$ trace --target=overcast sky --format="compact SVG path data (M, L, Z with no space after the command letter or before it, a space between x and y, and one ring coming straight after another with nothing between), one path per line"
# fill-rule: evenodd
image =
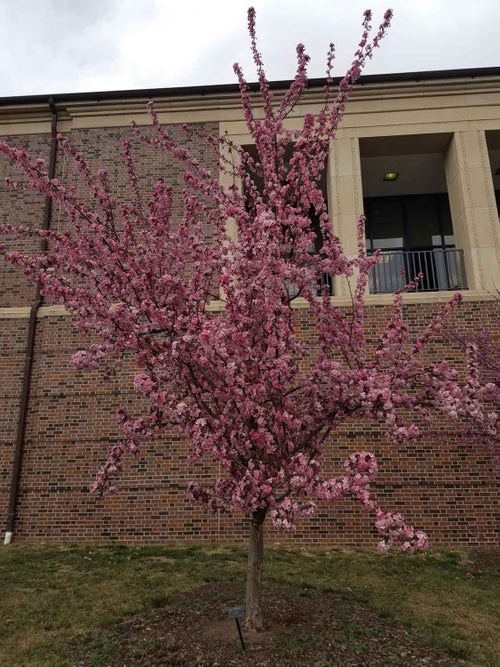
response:
M249 59L246 35L246 11L250 0L52 0L0 0L0 96L180 86L235 82L232 65L235 60L243 64L248 80L255 78ZM391 2L347 0L255 0L260 46L266 61L270 79L290 79L293 75L296 42L303 42L312 58L310 76L322 76L325 68L325 55L328 43L334 40L338 52L336 74L341 74L350 61L359 37L362 12L369 5L374 11L377 24L387 6L393 6L395 16L390 33L365 72L378 73L500 66L500 40L498 34L498 0L395 0Z

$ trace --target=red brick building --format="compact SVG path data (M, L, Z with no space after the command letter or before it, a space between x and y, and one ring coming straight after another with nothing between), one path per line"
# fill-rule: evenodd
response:
M368 247L383 249L383 261L372 275L367 303L373 335L388 317L391 292L398 286L400 268L426 273L422 291L404 296L406 316L414 330L459 288L465 299L453 323L459 334L472 335L485 328L499 339L498 292L500 285L500 228L497 217L500 186L500 68L472 70L364 77L357 87L329 159L325 183L331 215L348 254L355 252L355 219L364 210L368 218L366 233ZM119 406L140 406L127 373L105 383L98 373L75 373L67 364L80 343L63 308L39 300L35 287L7 264L0 263L0 514L14 540L90 542L118 541L148 543L181 540L232 541L246 539L245 517L209 515L190 505L185 494L186 481L216 472L185 461L189 446L175 432L145 447L138 458L131 460L121 480L121 493L100 500L87 492L98 464L121 435L113 414ZM398 449L384 442L379 431L368 424L350 422L338 434L327 467L334 475L346 453L359 447L370 448L379 456L380 469L375 492L385 507L402 510L412 524L427 531L433 545L493 545L498 541L498 488L492 458L443 420L415 445ZM125 176L119 155L121 140L129 135L130 120L147 125L146 102L153 97L161 122L181 137L180 124L189 122L214 132L228 132L234 141L249 145L235 85L125 92L0 99L0 138L45 158L61 181L71 179L74 169L60 152L51 151L53 133L60 130L97 165L106 168L119 191L125 191ZM368 518L349 500L332 505L321 505L316 516L290 534L278 534L269 527L269 539L319 546L355 546L376 544ZM61 230L66 223L62 212L31 191L8 191L2 183L0 187L0 220ZM182 173L162 155L143 147L139 151L139 168L145 188L161 173L180 193ZM292 127L307 112L321 105L321 81L312 81L306 97L290 121ZM207 167L216 168L206 145L195 137L188 146ZM441 358L460 359L460 350L444 340L434 346L434 354ZM340 307L349 305L346 285L335 279L332 298ZM298 326L306 339L310 331L306 305L297 300ZM1 158L0 176L19 176L5 158ZM396 181L385 176L396 172Z

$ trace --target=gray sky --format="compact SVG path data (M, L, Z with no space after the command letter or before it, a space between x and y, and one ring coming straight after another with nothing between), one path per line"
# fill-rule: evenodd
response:
M252 0L73 0L0 0L0 96L178 86L235 82L232 65L235 60L243 64L248 80L255 79L248 53L246 30L246 10ZM374 10L376 26L387 6L393 6L395 16L390 33L365 72L378 73L500 66L500 40L498 36L498 0L396 0L387 2L358 0L255 0L260 45L270 79L290 79L294 72L296 42L303 42L312 58L310 76L322 76L325 69L325 55L328 43L334 41L337 47L337 75L342 74L350 61L359 37L362 12L368 5Z

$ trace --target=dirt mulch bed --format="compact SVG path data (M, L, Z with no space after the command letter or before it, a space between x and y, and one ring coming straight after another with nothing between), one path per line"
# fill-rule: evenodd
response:
M349 601L336 594L276 585L266 587L264 606L269 626L265 632L252 636L244 631L246 651L242 651L235 622L227 617L227 609L241 602L241 585L216 583L203 585L178 598L174 604L128 620L105 632L77 649L78 658L71 663L75 667L92 667L96 665L110 667L321 667L438 666L467 664L461 661L423 646L417 635L409 633L389 620L381 618L358 602Z

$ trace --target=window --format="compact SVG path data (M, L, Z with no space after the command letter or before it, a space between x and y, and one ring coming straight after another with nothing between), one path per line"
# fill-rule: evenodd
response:
M419 291L453 290L466 288L463 253L456 248L448 197L445 158L453 137L451 133L370 137L360 139L360 149L366 231L367 250L372 253L376 248L381 251L380 263L371 270L369 288L372 293L387 293L396 291L422 272L423 277L418 286ZM393 178L385 178L390 173Z
M311 227L315 233L315 239L311 247L311 253L319 253L323 244L323 240L318 217L312 205L309 214L311 222ZM313 289L319 294L321 293L324 285L327 285L329 294L333 294L333 282L331 276L327 274L323 274L318 280ZM327 170L326 165L320 177L319 185L325 201L328 206L327 187L327 180L326 178ZM258 161L258 154L255 145L246 145L242 147L254 160ZM263 178L252 173L252 178L258 191L262 193L264 186ZM285 151L285 163L289 162L292 156L293 147L290 145ZM292 299L299 291L292 286L288 285L288 291Z
M376 249L382 250L381 262L371 273L370 290L375 293L394 291L419 274L424 274L418 289L425 291L449 290L466 288L462 254L456 250L447 193L378 197L366 198L364 204L366 219L366 236L367 250L371 253Z

